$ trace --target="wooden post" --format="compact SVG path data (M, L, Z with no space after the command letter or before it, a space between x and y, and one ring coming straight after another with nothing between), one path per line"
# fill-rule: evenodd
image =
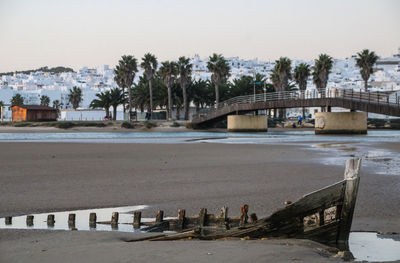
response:
M359 182L360 176L359 178L360 171L361 159L357 158L358 159L353 159L347 160L346 165L344 176L345 181L344 198L343 203L341 211L341 221L339 227L338 235L337 240L338 245L343 249L348 250L348 240L350 232L353 215L356 202L356 198L358 190Z
M54 226L55 221L55 217L54 214L49 214L47 217L47 225L50 226Z
M163 220L164 215L164 211L162 210L158 210L156 217L156 223L159 223L163 221L164 219Z
M111 224L117 225L118 223L119 217L119 213L117 212L113 212L112 215L111 220Z
M27 215L26 220L27 227L28 226L33 226L33 222L34 216L32 215Z
M185 209L179 209L178 212L178 220L177 225L178 229L184 229L185 225L185 217L186 213Z
M253 212L250 216L251 223L255 223L258 219L257 215L254 213Z
M220 223L225 226L228 231L230 228L228 214L228 208L227 206L223 206L221 209L221 213L220 215L221 221Z
M133 224L135 229L139 229L141 224L141 211L134 211L134 220Z
M7 216L6 218L5 216L5 224L7 225L11 225L12 223L12 217L11 216Z
M222 218L223 222L229 221L228 220L228 207L224 206L221 208L221 212L220 217Z
M201 208L199 216L199 223L200 227L206 226L207 222L206 221L207 213L207 209L205 208Z
M243 226L248 223L248 210L249 208L247 204L244 204L241 208L240 227L241 226Z
M97 216L96 213L90 213L89 218L89 223L96 224L97 220Z
M74 227L75 225L75 223L76 215L72 213L70 215L69 213L68 220L68 224L70 227Z
M319 224L317 225L322 226L325 224L324 215L324 210L320 210L322 211L319 211Z

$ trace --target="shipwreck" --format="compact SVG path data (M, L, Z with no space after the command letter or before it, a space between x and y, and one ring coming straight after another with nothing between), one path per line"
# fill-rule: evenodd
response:
M357 195L360 177L360 159L351 159L346 162L344 179L334 184L308 194L295 202L286 202L286 206L267 217L258 219L255 213L248 215L248 205L242 205L240 217L228 217L228 207L221 208L221 215L207 214L207 209L202 208L198 216L185 216L185 210L179 210L177 218L164 220L163 211L158 211L155 222L141 223L141 211L135 211L133 226L144 231L154 232L159 231L176 231L171 234L160 233L160 235L137 239L128 240L131 242L148 240L149 241L160 241L190 239L213 240L232 238L257 239L264 238L289 238L308 239L344 250L348 250L348 242Z

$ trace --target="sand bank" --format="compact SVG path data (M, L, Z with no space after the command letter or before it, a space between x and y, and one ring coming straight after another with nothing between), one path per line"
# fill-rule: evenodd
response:
M231 215L238 215L242 204L249 204L251 212L256 212L259 217L266 216L282 206L285 200L295 200L307 193L343 179L344 165L328 166L319 163L319 153L294 145L239 145L202 143L196 144L117 144L43 143L0 143L1 180L0 216L41 212L144 204L151 207L143 211L144 216L154 216L158 209L164 210L167 216L176 216L178 208L185 208L188 215L198 213L201 207L207 207L210 213L218 213L220 207L228 205ZM147 261L153 261L176 253L186 260L190 259L190 253L198 254L199 262L207 260L208 251L217 254L215 262L221 261L222 255L232 255L240 261L254 256L254 261L263 261L274 258L276 262L287 262L292 257L311 262L327 262L326 258L319 255L314 246L308 247L300 243L292 246L283 246L282 255L277 254L279 241L268 243L253 241L243 243L239 241L200 243L175 243L127 244L115 238L115 233L105 233L50 231L12 231L0 230L0 259L6 255L14 256L22 262L31 255L34 262L43 262L58 255L88 256L90 262L107 258L101 252L109 248L116 261L129 261L140 255ZM396 232L400 229L400 218L398 190L400 185L400 178L396 176L375 175L372 171L363 170L352 230ZM389 144L393 151L399 148L399 144ZM302 258L303 253L311 257ZM60 246L52 246L59 241Z

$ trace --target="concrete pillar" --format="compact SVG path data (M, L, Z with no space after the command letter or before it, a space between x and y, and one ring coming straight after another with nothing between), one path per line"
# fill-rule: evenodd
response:
M254 132L258 131L260 132L264 132L268 130L267 116L263 115L254 116L244 115L229 115L228 117L227 128L228 132Z
M364 112L321 112L315 114L315 134L367 134L367 114Z

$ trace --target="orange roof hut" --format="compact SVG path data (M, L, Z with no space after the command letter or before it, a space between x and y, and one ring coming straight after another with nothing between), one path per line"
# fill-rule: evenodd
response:
M21 106L12 106L12 121L14 122L29 121L56 121L57 119L57 110L54 108L48 106L32 105L23 105Z

